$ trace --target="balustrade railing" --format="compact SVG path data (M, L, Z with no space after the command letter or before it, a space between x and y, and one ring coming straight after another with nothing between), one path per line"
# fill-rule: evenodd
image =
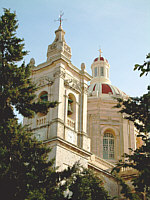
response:
M69 127L73 129L75 129L75 124L74 120L70 119L72 118L67 117L67 123L68 127Z
M40 118L36 120L36 124L37 126L41 126L46 124L46 116L42 117L40 117Z

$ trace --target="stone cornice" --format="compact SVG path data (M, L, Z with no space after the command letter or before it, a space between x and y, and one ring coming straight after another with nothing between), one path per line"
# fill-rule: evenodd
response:
M108 172L112 170L113 167L114 169L115 165L109 162L108 161L101 158L93 154L91 157L91 160L90 158L89 163L91 163L91 164L96 166L103 170L107 170Z
M109 177L110 178L116 179L115 178L111 173L110 173L106 170L104 170L95 165L91 163L88 163L88 168L89 168L93 170L101 173Z
M49 60L45 62L40 64L37 66L33 68L32 69L33 73L37 71L47 67L51 65L53 63L60 60L60 59L64 61L65 63L69 63L72 62L65 57L66 56L59 54L61 55L58 55L52 59Z
M89 152L76 146L76 145L70 143L63 139L59 137L57 137L52 139L48 140L42 142L45 143L54 144L54 145L56 144L62 147L62 146L68 150L73 150L71 151L75 152L80 156L84 156L84 158L88 157L86 158L89 159L89 157L93 154Z
M50 60L40 64L36 67L32 68L32 70L33 74L38 71L45 68L50 66L51 65L55 62L57 61L58 62L59 60L63 60L68 66L69 68L79 75L80 79L81 77L85 77L83 78L87 81L90 81L92 77L92 76L87 73L86 71L82 72L83 71L79 69L71 63L72 62L65 57L66 56L59 54L61 55L58 55L52 59L50 59Z
M83 71L79 69L70 62L68 65L70 68L81 76L82 76L87 80L85 81L90 81L92 77L93 76L89 75L85 70L83 73Z

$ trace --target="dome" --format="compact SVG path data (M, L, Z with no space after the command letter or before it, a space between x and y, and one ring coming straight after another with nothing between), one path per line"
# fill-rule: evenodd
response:
M100 83L95 83L91 84L88 88L88 96L95 96L99 97L97 96L101 97L104 96L102 97L106 96L119 97L126 97L127 95L122 91L116 87L110 84L103 83L99 82Z
M88 88L88 95L89 97L93 96L107 98L112 98L116 97L119 98L124 98L128 96L118 88L112 85L111 86L111 82L109 78L109 72L110 66L107 59L102 56L101 54L102 52L100 48L100 53L99 57L95 58L91 66L92 71L92 75L93 77Z
M95 57L94 62L100 61L104 61L108 63L108 60L101 56L96 58Z

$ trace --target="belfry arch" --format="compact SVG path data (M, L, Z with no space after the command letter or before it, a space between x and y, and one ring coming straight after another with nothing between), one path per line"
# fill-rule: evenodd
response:
M73 120L76 121L76 98L74 94L73 93L69 93L68 96L68 101L67 112L67 116Z

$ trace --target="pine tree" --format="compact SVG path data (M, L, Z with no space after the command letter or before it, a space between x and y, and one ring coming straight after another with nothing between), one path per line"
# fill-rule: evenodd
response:
M131 155L125 154L124 155L125 160L120 160L120 161L115 169L118 172L123 167L127 168L128 167L135 169L137 172L137 176L132 178L132 182L134 187L137 192L137 194L143 194L146 198L150 197L150 134L149 136L150 130L150 86L148 86L148 92L140 97L133 97L126 100L120 99L118 99L118 103L116 107L121 108L121 113L125 113L126 117L125 118L130 120L133 121L135 126L139 132L138 138L139 137L141 137L143 141L143 145L137 149L133 150L131 149L132 153ZM140 72L140 76L143 76L145 73L147 76L150 71L150 60L146 61L142 65L136 64L134 70L139 70ZM130 192L126 193L126 197L127 197L131 199L136 199L134 195L129 194L129 193ZM146 58L149 59L150 57L150 53L149 53Z
M15 13L11 13L9 9L4 9L4 13L0 19L0 195L3 200L31 200L35 199L44 200L48 199L57 192L60 176L53 168L53 160L48 161L48 156L50 149L34 138L32 134L25 129L27 128L19 124L14 112L14 108L25 117L33 117L35 113L40 112L46 113L50 107L54 107L59 103L55 102L43 102L41 101L35 102L35 96L36 86L32 84L32 82L30 78L31 70L29 65L26 66L24 62L18 67L18 62L22 60L27 53L24 49L24 40L17 37L16 35L16 31L18 27L18 23Z
M108 193L104 188L104 187L103 183L100 177L93 172L93 171L80 166L81 165L76 164L75 169L76 169L69 179L68 184L68 196L64 199L69 200L98 200L98 199L102 200L106 200L111 199L108 194Z
M48 184L47 181L47 176L54 172L52 165L53 165L53 161L47 161L47 157L50 150L45 146L38 142L33 138L31 137L31 133L25 131L23 127L17 123L17 120L11 119L6 122L0 126L0 184L1 196L3 193L3 199L26 199L30 193L36 190L39 192L43 188L44 184ZM41 191L41 192L43 196L43 191Z
M15 106L17 111L25 117L33 117L34 113L41 112L47 112L49 107L55 107L57 104L57 102L41 102L40 100L37 102L34 101L35 97L36 86L32 84L30 77L31 69L29 65L25 66L24 61L21 66L17 67L17 62L22 60L27 53L24 49L24 40L17 37L16 35L16 31L18 27L18 23L16 19L16 14L9 11L11 10L4 9L4 15L1 16L0 23L0 111L1 119L5 120L13 118L15 116L13 110Z

